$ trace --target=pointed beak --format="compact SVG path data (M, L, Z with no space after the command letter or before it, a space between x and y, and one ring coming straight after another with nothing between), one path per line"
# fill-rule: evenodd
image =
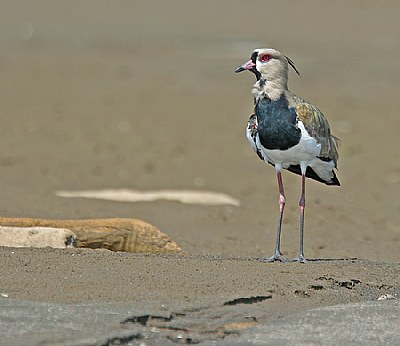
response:
M235 73L237 73L241 72L245 70L251 70L257 65L255 64L254 64L252 60L250 60L248 61L242 65L238 67L235 71Z

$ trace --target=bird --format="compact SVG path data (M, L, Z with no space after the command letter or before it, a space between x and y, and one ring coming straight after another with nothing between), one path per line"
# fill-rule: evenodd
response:
M253 149L261 160L275 167L279 193L279 214L275 250L273 256L261 259L265 262L288 261L281 253L281 234L283 217L286 201L282 177L282 170L287 170L301 176L300 217L300 233L299 256L290 261L302 263L307 263L304 253L304 226L306 177L331 186L341 186L336 173L339 156L338 149L340 139L331 134L330 126L324 115L317 107L297 96L288 89L288 74L290 65L298 75L300 75L293 61L285 55L273 48L262 48L253 50L250 60L236 68L235 72L250 71L255 75L256 81L252 89L254 101L254 112L249 118L246 129L246 135Z

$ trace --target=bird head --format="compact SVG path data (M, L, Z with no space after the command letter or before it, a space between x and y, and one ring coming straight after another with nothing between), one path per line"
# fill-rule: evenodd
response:
M255 49L252 54L250 60L238 67L235 71L237 73L248 70L255 74L257 80L274 81L272 80L281 79L287 82L288 72L288 64L299 74L292 60L275 49L267 48L262 49Z

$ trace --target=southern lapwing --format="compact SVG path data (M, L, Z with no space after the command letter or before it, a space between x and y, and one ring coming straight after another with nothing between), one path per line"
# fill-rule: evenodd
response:
M337 168L339 139L331 134L330 127L322 112L311 104L298 97L288 90L288 68L289 64L299 74L292 60L275 49L255 49L249 61L237 68L235 72L250 71L255 74L257 80L252 89L255 104L254 113L249 119L246 133L248 140L260 159L274 166L276 171L279 190L279 214L275 252L273 256L263 260L267 262L280 261L287 261L282 256L280 248L280 239L283 216L286 200L283 186L281 170L285 169L291 172L302 176L302 184L300 202L300 247L299 256L292 261L306 263L303 250L305 196L305 177L310 178L328 185L341 185L333 169Z

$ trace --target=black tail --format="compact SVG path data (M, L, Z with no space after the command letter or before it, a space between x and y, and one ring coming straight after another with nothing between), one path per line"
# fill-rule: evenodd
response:
M322 179L316 174L312 168L308 166L306 172L306 177L310 178L319 182L323 183L327 185L333 185L340 186L340 183L334 171L332 171L333 175L333 177L330 181L326 181ZM300 165L291 165L286 169L289 171L296 174L301 175L301 170Z

